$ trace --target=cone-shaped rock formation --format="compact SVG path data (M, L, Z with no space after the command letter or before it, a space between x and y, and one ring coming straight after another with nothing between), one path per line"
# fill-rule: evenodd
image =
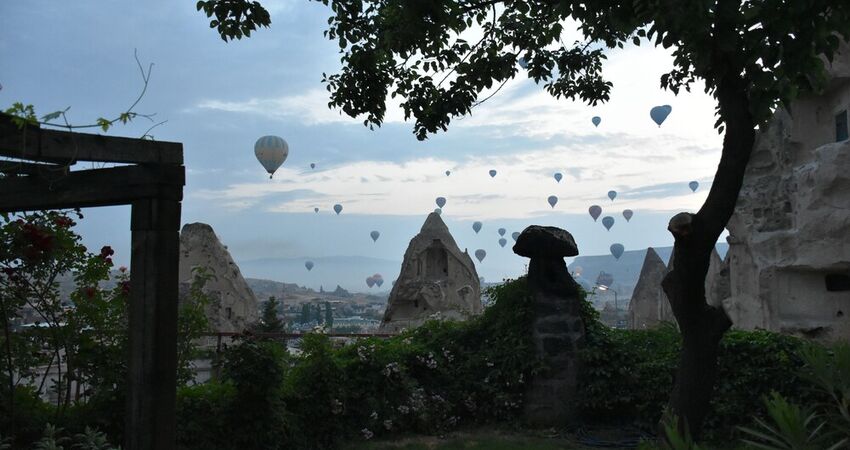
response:
M206 283L203 289L211 301L207 306L205 312L213 331L222 332L241 332L250 324L256 321L258 317L257 300L228 251L215 234L211 226L203 223L184 224L180 236L179 278L181 285L181 298L187 295L194 276L193 269L197 267L206 268L208 274L212 276Z
M461 252L439 214L430 213L420 231L411 241L405 253L400 274L390 294L387 308L380 328L385 331L394 331L417 326L429 317L437 313L443 318L462 320L482 312L479 279L473 262L467 252Z

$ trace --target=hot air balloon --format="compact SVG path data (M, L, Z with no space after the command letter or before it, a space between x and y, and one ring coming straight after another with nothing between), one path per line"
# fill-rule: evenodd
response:
M316 164L315 163L311 163L310 165L311 169L315 169Z
M492 169L490 171L489 169L489 174L493 179L496 176L497 172L496 170Z
M333 210L337 213L335 214L339 215L343 209L342 205L338 204L333 205Z
M521 56L518 60L518 63L522 69L527 69L528 65L527 61L523 58Z
M602 219L602 223L605 228L610 231L611 228L614 224L615 220L612 216L607 216Z
M611 200L612 201L616 198L617 194L617 192L613 190L609 190L611 191L608 191L607 195Z
M598 126L601 122L601 118L598 116L594 116L592 119L592 123L593 123L595 127L599 127Z
M557 171L554 175L554 179L559 183L560 182L562 178L562 174L558 172Z
M442 211L441 208L435 208L434 213L439 214L437 215L441 215Z
M689 182L689 188L694 192L698 189L699 185L700 184L696 181L693 181Z
M622 214L627 221L627 222L630 221L630 220L633 215L633 211L629 209L625 209Z
M500 238L498 242L500 246L504 248L507 242L508 241L504 238Z
M551 207L554 208L555 205L557 204L558 200L557 196L552 195L550 196L549 196L547 200Z
M384 282L383 278L378 278L376 279L375 280L375 284L379 287L381 287Z
M497 231L500 236L504 236L506 232L506 229L504 228L499 228Z
M311 261L306 261L305 264L306 269L309 271L311 271L314 266L314 263Z
M472 227L476 234L480 231L482 227L482 223L478 221L477 221L473 223Z
M270 174L269 178L271 179L275 171L283 164L287 157L289 152L288 145L284 139L280 137L271 135L259 138L256 142L254 148L256 157L261 164L266 170Z
M618 260L622 255L624 251L624 246L621 244L617 243L610 245L610 251L613 256Z
M371 276L366 278L366 284L367 284L369 288L371 288L375 285L375 281L373 277Z
M315 213L318 213L319 212L319 208L317 207L315 207L314 210Z
M450 176L451 172L450 170L446 170L445 172L446 176Z
M443 197L437 197L436 199L436 203L438 207L443 208L446 203L446 199Z
M486 251L482 249L477 249L474 254L479 261L479 262L483 262L483 260L486 256Z
M511 235L512 239L516 242L520 234L519 232L513 232Z
M596 205L592 205L589 209L589 213L593 219L595 222L601 214L602 213L602 209L600 206Z
M376 231L371 231L370 235L373 240L373 242L376 242L380 236L380 232L375 230Z
M606 290L612 286L614 281L613 274L605 272L606 271L601 271L596 279L596 283L598 286L602 286L606 287L600 290Z
M673 109L670 105L654 106L650 111L650 115L653 121L660 127L661 125L666 119Z

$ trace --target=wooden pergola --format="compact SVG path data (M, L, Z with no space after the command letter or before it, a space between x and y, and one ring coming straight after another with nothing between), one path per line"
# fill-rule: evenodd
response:
M122 205L131 205L131 266L129 320L129 375L124 448L128 450L169 450L175 448L176 351L179 237L182 196L185 179L182 144L52 130L29 125L21 129L6 114L0 114L0 156L12 159L0 160L0 172L7 176L0 178L0 212L8 212ZM76 162L117 163L114 167L79 170L69 170Z

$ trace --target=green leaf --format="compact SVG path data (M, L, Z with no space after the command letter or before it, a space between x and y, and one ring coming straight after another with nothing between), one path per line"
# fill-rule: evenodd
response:
M96 124L101 127L102 131L107 132L110 127L112 126L112 122L107 119L101 117L97 119Z
M56 111L45 115L41 117L41 121L46 122L57 119L58 118L62 115L64 111Z

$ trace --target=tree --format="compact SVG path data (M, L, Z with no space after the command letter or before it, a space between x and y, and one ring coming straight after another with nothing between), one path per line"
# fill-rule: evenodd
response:
M698 437L716 378L718 342L732 323L723 310L706 304L704 286L710 254L734 209L753 146L756 127L764 125L778 106L786 106L802 91L821 91L825 84L824 59L831 60L843 40L850 38L850 2L827 0L552 0L369 0L363 1L319 0L333 10L325 36L340 43L342 72L323 76L331 95L329 105L364 120L364 126L380 126L385 118L387 96L401 96L406 119L414 119L414 133L419 140L448 127L452 119L471 113L472 108L494 95L484 92L518 75L520 58L525 61L527 75L557 98L579 99L591 105L608 100L612 84L602 77L603 49L650 42L655 46L674 47L674 69L660 76L660 86L677 93L700 78L717 103L717 130L724 134L722 154L708 197L697 213L677 213L667 227L674 237L674 267L662 283L682 332L683 350L669 407ZM584 39L567 47L560 40L567 20L577 20ZM484 34L473 42L463 38L477 28ZM213 0L222 10L235 0Z
M257 331L269 333L278 333L284 331L284 322L278 315L278 308L280 304L274 296L270 296L268 300L264 304L260 320L257 326Z
M305 324L311 322L310 305L307 303L303 303L299 321L301 324Z
M324 323L327 328L330 329L333 327L333 311L330 302L325 301L325 312Z

